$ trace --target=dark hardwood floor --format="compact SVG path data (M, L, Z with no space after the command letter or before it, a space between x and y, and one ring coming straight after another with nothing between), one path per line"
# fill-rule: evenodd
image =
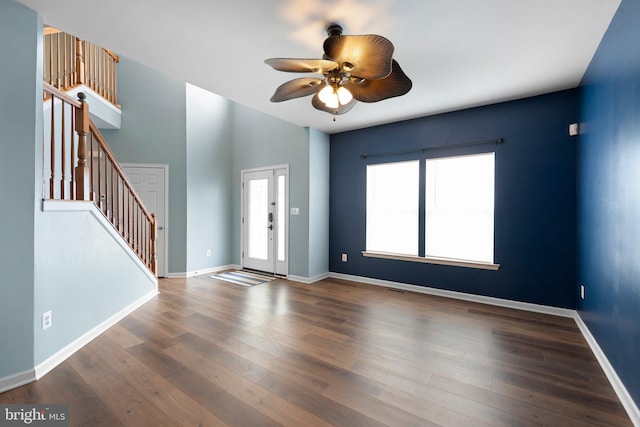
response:
M630 421L573 320L401 291L331 279L309 285L279 280L247 288L203 276L188 279L161 279L160 295L104 333L37 382L0 394L0 403L62 403L70 405L71 424L94 426L219 426L480 426L632 426Z

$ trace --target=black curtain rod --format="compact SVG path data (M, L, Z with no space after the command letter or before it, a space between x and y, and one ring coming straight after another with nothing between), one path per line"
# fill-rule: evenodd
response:
M504 138L498 138L496 139L475 141L444 145L432 147L427 147L416 149L388 152L383 153L365 154L361 154L360 156L363 160L370 157L383 156L405 154L409 153L420 152L424 153L430 150L440 149L447 148L455 148L460 147L487 144L495 143L496 145L500 144L504 142Z

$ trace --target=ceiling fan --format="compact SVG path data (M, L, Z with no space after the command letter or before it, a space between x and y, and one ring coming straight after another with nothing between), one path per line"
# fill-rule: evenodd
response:
M302 73L314 73L322 76L296 78L278 87L269 101L280 102L314 94L312 104L316 109L336 115L343 114L351 110L358 101L371 103L406 94L412 87L411 81L392 57L394 49L393 44L386 38L375 34L365 35L342 35L342 26L333 23L327 28L328 36L323 45L324 54L322 59L273 58L265 60L266 64L279 71Z

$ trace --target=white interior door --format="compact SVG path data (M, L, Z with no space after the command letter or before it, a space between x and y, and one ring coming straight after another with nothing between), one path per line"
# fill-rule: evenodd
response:
M287 218L288 202L288 171L286 167L260 170L243 171L242 176L243 199L242 226L242 267L286 276L288 272L288 222Z
M156 215L157 223L157 253L158 277L165 277L167 272L166 267L167 239L168 235L166 226L168 213L167 200L167 189L168 165L161 165L122 164L123 169L129 178L147 210Z

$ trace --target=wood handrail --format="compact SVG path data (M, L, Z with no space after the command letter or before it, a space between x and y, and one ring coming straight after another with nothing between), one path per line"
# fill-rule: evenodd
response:
M72 98L52 85L44 83L44 103L50 107L49 122L43 122L42 170L43 190L43 199L64 200L82 200L94 202L108 220L146 266L157 276L157 256L156 252L157 222L156 217L147 210L128 177L97 127L91 120L89 114L89 107L82 92L78 94L79 101Z
M58 90L52 85L46 82L43 82L43 88L46 93L50 95L55 93L56 97L67 103L72 105L77 108L81 108L81 101L77 100L63 92Z
M109 49L105 48L102 49L107 53L107 54L113 58L116 63L119 63L120 61L120 60L119 56L114 53L114 52Z
M56 28L48 26L45 26L43 30L43 34L45 35L56 34L62 32L62 31Z
M144 215L150 220L152 215L145 207L142 201L136 192L132 184L124 171L115 157L115 156L109 147L106 141L93 121L90 121L90 130L91 132L100 144L103 152L112 163L118 174L122 177L125 184L132 192L135 201L139 204Z

